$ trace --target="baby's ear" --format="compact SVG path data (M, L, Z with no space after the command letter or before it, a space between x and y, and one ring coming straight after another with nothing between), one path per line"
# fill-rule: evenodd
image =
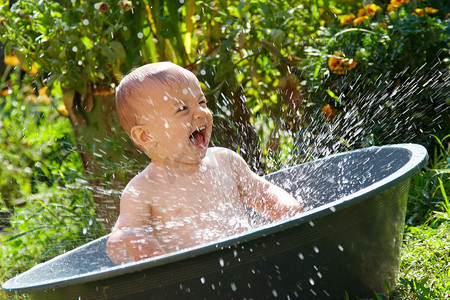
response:
M134 142L139 145L148 149L152 148L156 146L157 142L151 134L142 126L138 125L133 127L130 132L130 135Z

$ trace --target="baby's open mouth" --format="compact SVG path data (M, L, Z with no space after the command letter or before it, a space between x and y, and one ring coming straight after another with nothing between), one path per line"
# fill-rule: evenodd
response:
M200 126L193 132L191 134L189 138L191 142L195 147L202 148L206 148L207 146L206 127L207 126Z

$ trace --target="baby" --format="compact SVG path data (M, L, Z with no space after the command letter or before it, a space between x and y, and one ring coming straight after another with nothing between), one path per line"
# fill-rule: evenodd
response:
M107 242L107 253L111 260L117 264L135 261L222 239L251 229L244 203L270 220L279 220L300 213L302 209L298 202L285 191L253 173L242 158L233 151L222 148L208 148L213 124L212 115L207 106L207 101L202 91L198 80L193 73L172 63L163 62L145 65L136 69L123 78L116 92L116 104L120 122L125 130L139 147L151 159L151 163L140 173L131 180L124 190L121 198L120 215Z

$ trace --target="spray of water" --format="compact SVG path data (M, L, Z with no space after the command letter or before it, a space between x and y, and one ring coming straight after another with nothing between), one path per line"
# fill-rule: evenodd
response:
M450 107L448 101L450 93L450 69L435 70L434 66L423 65L420 69L412 70L406 78L402 75L410 70L406 69L400 74L381 74L373 81L369 80L362 75L348 82L343 83L337 104L343 111L330 120L326 120L319 108L310 116L310 124L294 134L296 138L294 159L295 163L326 156L338 152L375 145L414 142L429 146L433 140L431 135L444 135L450 133ZM431 71L425 73L421 71L426 68Z

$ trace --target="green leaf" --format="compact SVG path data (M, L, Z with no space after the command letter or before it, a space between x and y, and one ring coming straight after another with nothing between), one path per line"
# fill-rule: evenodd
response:
M92 40L87 37L88 36L82 36L84 37L80 37L82 38L80 39L82 43L83 43L87 50L91 50L93 48L93 44Z
M110 62L114 62L117 58L116 54L106 45L101 45L100 48L103 54Z
M326 90L328 94L328 95L334 99L339 103L341 103L341 101L337 95L332 91L328 89Z
M123 43L121 43L117 41L111 41L109 44L116 56L118 60L125 61L126 59L126 52L122 44Z

